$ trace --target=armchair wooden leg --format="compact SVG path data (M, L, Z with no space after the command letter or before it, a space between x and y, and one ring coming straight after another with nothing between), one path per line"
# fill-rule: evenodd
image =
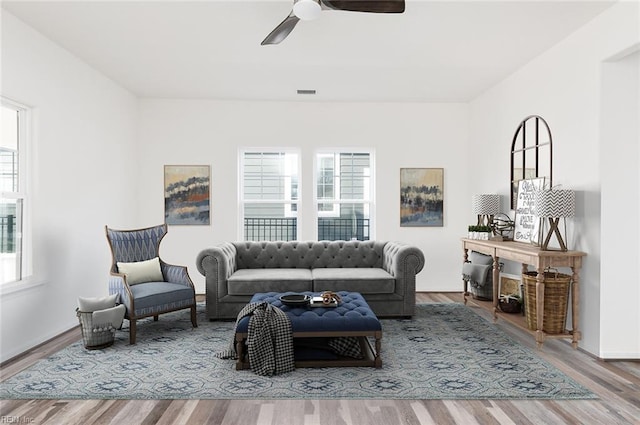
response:
M191 309L191 321L194 328L195 328L199 325L197 325L196 306L192 306Z
M130 344L133 345L135 344L136 340L136 320L134 320L130 319Z
M159 317L159 315L155 315L153 316L154 320L154 321L158 321Z

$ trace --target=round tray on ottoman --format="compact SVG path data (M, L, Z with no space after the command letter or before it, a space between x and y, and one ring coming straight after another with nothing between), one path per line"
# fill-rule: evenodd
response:
M289 306L305 306L309 304L312 298L308 295L302 294L286 294L288 295L283 295L279 298L282 304Z

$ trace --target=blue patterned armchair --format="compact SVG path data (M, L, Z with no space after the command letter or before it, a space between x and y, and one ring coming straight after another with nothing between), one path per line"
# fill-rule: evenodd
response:
M197 327L195 289L186 267L168 264L159 259L159 244L167 232L167 224L134 230L116 230L105 227L106 234L112 254L112 262L109 281L109 294L119 294L121 303L127 308L125 316L130 322L130 344L136 344L136 321L141 318L153 316L156 321L159 314L189 308L191 309L191 320L193 327Z

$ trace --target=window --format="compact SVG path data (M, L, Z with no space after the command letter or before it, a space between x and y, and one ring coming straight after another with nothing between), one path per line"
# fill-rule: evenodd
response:
M317 152L315 160L315 197L317 217L317 240L367 240L371 238L373 202L372 197L373 191L373 153L368 151L353 152L339 151Z
M270 151L258 149L240 151L240 202L242 234L244 240L259 241L263 240L280 241L298 240L301 235L316 235L317 240L368 240L373 238L374 155L370 150L324 150L316 152L313 159L313 197L304 208L299 207L304 203L300 196L300 183L301 157L297 150L276 149ZM301 228L302 211L315 212L315 219L305 220L309 228Z
M26 189L26 182L27 108L2 98L2 113L1 118L2 130L0 144L0 190L1 194L0 207L0 262L1 266L0 283L21 281L26 274L25 242L25 212L27 204Z
M298 231L299 173L299 153L290 151L244 151L241 156L241 208L243 220L243 234L245 240L281 240L285 241L297 239Z

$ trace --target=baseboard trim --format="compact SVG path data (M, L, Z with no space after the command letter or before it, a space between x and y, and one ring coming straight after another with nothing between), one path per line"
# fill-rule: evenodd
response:
M0 368L4 368L22 359L27 356L32 352L47 344L48 344L57 339L65 336L73 332L77 332L80 325L78 324L58 333L42 342L28 348L12 356L6 360L0 362Z

